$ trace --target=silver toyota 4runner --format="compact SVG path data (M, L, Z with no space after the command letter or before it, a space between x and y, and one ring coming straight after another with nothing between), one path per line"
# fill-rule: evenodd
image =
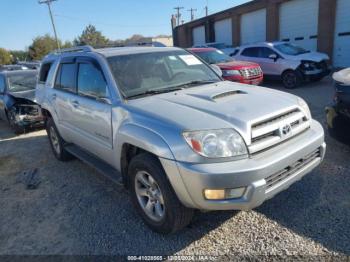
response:
M189 223L195 210L250 210L287 188L319 165L325 154L324 132L320 124L312 119L308 105L300 98L290 94L259 87L223 81L216 70L185 50L177 48L159 48L145 47L96 49L86 46L50 54L42 62L36 96L46 120L47 132L54 155L61 161L69 160L74 156L90 164L115 181L121 181L130 191L132 201L147 225L157 232L168 233L177 231Z

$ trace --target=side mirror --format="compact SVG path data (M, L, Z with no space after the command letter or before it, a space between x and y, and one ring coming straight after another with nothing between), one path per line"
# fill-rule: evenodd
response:
M216 73L217 73L221 78L223 74L221 69L216 65L214 64L209 65L211 66L211 67L215 72Z
M275 54L270 54L269 57L269 59L271 59L275 61L276 62L278 58L279 57Z

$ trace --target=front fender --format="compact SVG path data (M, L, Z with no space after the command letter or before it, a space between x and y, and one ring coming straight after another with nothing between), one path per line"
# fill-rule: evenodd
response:
M153 154L161 158L169 159L174 161L174 156L169 146L161 136L157 133L145 127L134 124L129 123L122 126L119 130L117 136L116 143L117 143L116 147L118 151L118 154L120 157L123 144L127 143L140 148Z

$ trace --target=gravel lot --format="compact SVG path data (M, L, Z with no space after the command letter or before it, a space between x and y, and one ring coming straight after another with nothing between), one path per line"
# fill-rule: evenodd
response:
M193 222L186 230L175 235L162 236L152 232L145 226L132 207L126 191L122 188L111 183L91 168L77 160L66 163L58 162L51 152L45 131L35 131L25 135L15 137L4 122L0 122L0 254L20 254L32 255L36 254L115 255L171 255L175 254L238 255L285 255L308 256L337 254L350 256L350 147L342 144L327 136L328 151L325 160L321 166L302 180L253 211L247 212L224 212L198 213ZM292 92L303 97L310 105L314 117L325 125L324 107L332 100L333 92L330 78L304 86ZM36 190L27 190L19 180L20 171L39 167L41 183ZM277 83L270 83L266 86L286 91Z

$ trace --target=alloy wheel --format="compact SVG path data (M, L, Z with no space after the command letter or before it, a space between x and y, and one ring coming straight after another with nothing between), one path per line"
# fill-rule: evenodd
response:
M147 216L154 221L157 222L161 221L165 214L165 208L163 195L160 189L158 184L152 176L148 172L144 171L138 171L135 177L135 190L138 201L141 207Z

